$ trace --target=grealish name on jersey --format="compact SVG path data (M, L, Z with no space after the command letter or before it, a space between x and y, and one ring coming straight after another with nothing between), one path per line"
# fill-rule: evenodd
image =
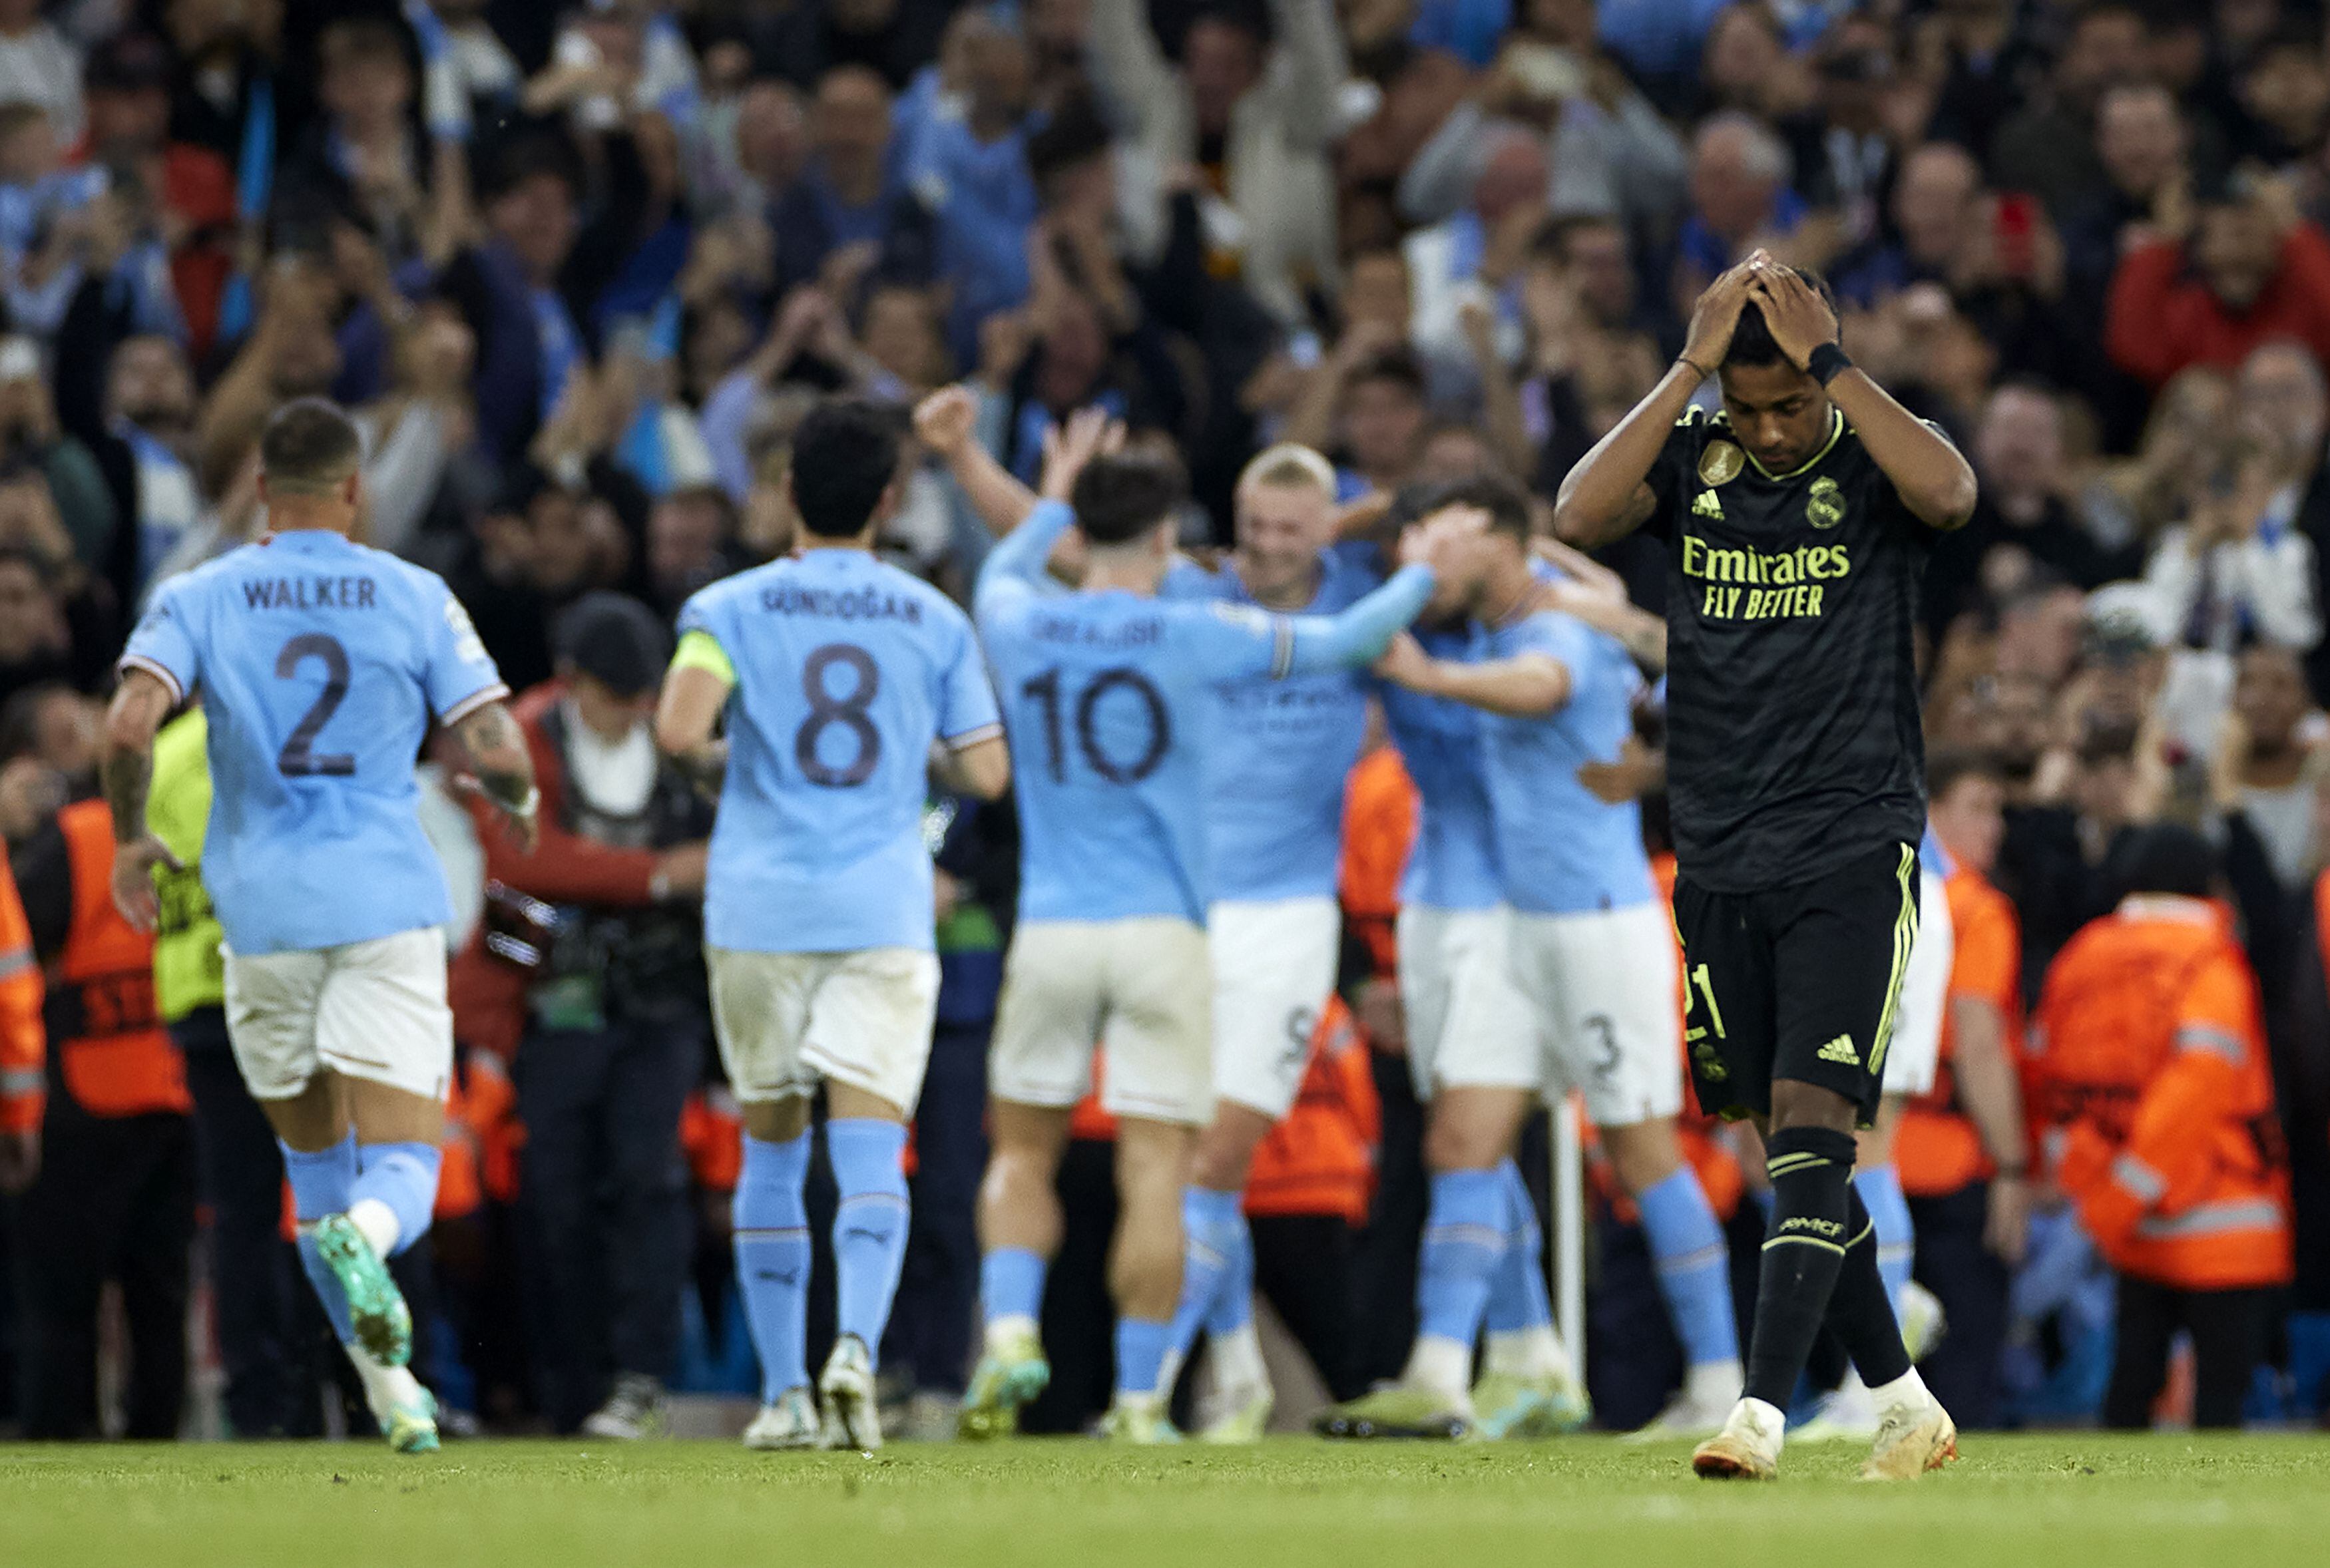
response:
M1028 635L1038 641L1084 647L1110 648L1147 648L1162 645L1167 629L1162 617L1154 615L1112 625L1082 620L1071 615L1040 613L1032 618L1028 628Z

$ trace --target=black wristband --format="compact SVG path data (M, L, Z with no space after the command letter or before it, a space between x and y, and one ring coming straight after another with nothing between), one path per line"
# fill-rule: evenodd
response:
M1807 373L1824 388L1842 372L1852 367L1852 362L1838 344L1823 343L1814 349L1809 356L1806 367Z

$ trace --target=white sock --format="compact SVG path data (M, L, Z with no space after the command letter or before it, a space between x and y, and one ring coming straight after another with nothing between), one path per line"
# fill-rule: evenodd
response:
M1870 1390L1880 1412L1900 1406L1925 1406L1934 1402L1917 1368L1913 1366L1901 1376Z
M409 1367L387 1365L376 1360L360 1346L350 1344L344 1346L364 1388L368 1405L376 1420L385 1426L390 1410L396 1405L417 1403L423 1389Z
M1489 1374L1510 1376L1532 1381L1558 1380L1575 1376L1572 1363L1551 1325L1540 1325L1527 1328L1486 1334L1482 1370Z
M1740 1398L1744 1382L1743 1366L1738 1357L1695 1364L1688 1369L1684 1388L1685 1396L1693 1403L1710 1409L1729 1407Z
M1454 1340L1428 1335L1416 1337L1402 1382L1462 1401L1469 1390L1472 1359L1472 1346Z
M1254 1325L1249 1321L1234 1330L1209 1337L1208 1344L1215 1384L1217 1388L1240 1390L1269 1386L1269 1379ZM1160 1387L1171 1386L1161 1383Z
M984 1332L985 1343L990 1350L1020 1338L1037 1337L1039 1326L1034 1318L1022 1314L999 1316L987 1323Z
M402 1235L401 1225L393 1211L384 1203L374 1198L362 1198L350 1204L346 1212L347 1219L364 1236L377 1256L384 1261L389 1258Z

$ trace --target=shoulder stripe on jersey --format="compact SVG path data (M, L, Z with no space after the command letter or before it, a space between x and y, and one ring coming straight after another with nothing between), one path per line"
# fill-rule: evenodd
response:
M1270 669L1270 679L1283 679L1291 671L1293 655L1294 632L1292 621L1286 616L1273 616L1273 649Z
M957 735L944 737L945 743L950 749L959 751L987 741L1002 737L1005 730L999 722L979 726Z
M119 662L119 669L125 673L133 668L144 671L160 680L169 691L174 705L185 702L185 694L176 676L164 666L146 656L136 654L126 654Z
M491 703L508 699L511 694L507 686L497 682L479 690L440 715L438 722L449 727L458 724L462 720Z

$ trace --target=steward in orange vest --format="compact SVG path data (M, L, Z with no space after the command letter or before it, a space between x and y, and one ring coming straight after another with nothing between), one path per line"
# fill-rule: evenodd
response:
M67 806L19 854L14 865L33 944L45 972L47 1055L41 1176L21 1201L19 1234L27 1310L27 1435L49 1440L98 1436L97 1336L99 1292L109 1280L119 1282L128 1323L132 1370L126 1399L128 1436L162 1440L176 1436L185 1388L188 1259L194 1227L194 1153L182 1058L155 1011L152 940L122 921L109 893L115 841L107 805L92 799Z
M2103 1255L2120 1274L2116 1363L2104 1412L2107 1425L2148 1426L2174 1333L2190 1331L2196 1351L2195 1424L2234 1427L2265 1338L2276 1292L2292 1275L2286 1152L2275 1103L2256 979L2212 892L2218 876L2215 853L2191 829L2158 825L2143 830L2128 855L2130 893L2114 913L2086 926L2057 957L2048 974L2031 1046L2033 1109L2050 1172Z

